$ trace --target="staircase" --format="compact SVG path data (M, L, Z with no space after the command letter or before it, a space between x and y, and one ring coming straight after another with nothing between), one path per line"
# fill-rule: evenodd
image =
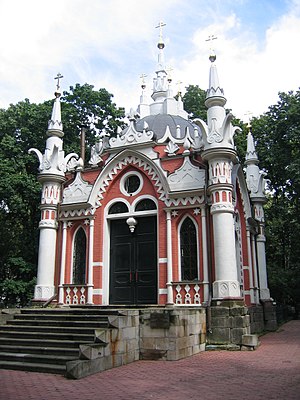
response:
M7 369L21 370L59 374L67 374L67 363L76 360L85 360L89 358L90 349L96 349L97 357L104 356L104 348L109 344L103 339L111 337L107 333L117 328L119 311L106 309L92 308L67 308L41 309L37 308L27 309L22 309L20 314L15 314L13 319L0 326L0 368Z

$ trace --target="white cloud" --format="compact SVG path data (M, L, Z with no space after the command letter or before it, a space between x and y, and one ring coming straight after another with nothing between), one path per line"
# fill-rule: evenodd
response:
M54 77L59 70L64 76L62 87L66 89L78 82L92 84L97 88L104 87L114 95L118 106L137 107L140 93L139 76L142 72L147 74L149 93L155 69L158 31L153 29L161 18L168 24L165 30L166 52L166 64L173 66L173 82L182 81L184 86L195 83L205 90L208 86L209 60L209 45L206 40L212 33L219 38L212 43L217 55L217 63L220 81L228 101L227 106L240 118L250 110L255 116L267 111L268 106L277 103L277 91L297 90L299 86L300 57L296 47L300 40L300 0L290 1L289 11L270 23L265 32L264 37L253 30L254 22L249 26L243 22L242 7L252 3L240 1L227 1L208 3L203 0L167 0L163 2L159 0L43 0L0 0L0 34L3 39L0 43L0 107L6 107L10 102L15 103L27 97L34 102L49 99L54 89Z

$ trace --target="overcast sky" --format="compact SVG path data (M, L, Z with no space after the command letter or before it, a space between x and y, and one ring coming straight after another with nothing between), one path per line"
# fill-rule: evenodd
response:
M212 34L219 39L212 41L217 58L216 62L221 85L224 89L228 107L237 116L243 119L250 111L254 117L266 112L269 106L277 103L279 91L299 90L300 82L300 0L98 0L0 0L0 107L5 108L27 98L32 102L41 102L52 98L55 87L54 78L59 71L64 77L61 83L62 90L68 90L71 85L88 83L99 89L104 87L112 94L117 105L129 109L138 105L140 93L140 74L145 73L150 98L157 58L158 22L164 21L165 59L167 66L171 67L175 91L177 82L182 80L182 90L190 84L197 85L206 90L208 85L210 43L205 40Z

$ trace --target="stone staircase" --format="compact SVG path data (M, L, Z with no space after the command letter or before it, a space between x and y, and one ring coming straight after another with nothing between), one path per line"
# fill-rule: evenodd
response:
M0 325L0 368L62 374L72 378L79 378L97 372L97 368L91 372L89 366L91 360L112 355L110 350L105 352L105 347L112 347L112 340L117 338L117 334L112 332L118 330L120 312L116 310L106 310L90 307L92 308L59 308L41 309L37 308L23 309L4 325ZM111 363L101 363L101 370L109 368ZM75 365L75 374L71 373ZM86 368L81 368L83 363Z

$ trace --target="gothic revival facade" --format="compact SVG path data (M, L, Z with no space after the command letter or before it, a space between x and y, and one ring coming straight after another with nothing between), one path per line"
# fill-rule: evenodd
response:
M62 305L85 304L93 305L136 306L157 305L166 306L207 306L213 301L235 300L250 307L270 298L267 282L264 227L264 173L260 171L251 131L248 136L245 172L241 167L235 150L234 135L239 128L232 125L232 116L225 111L226 98L219 84L214 56L210 57L209 85L205 102L207 109L207 123L199 119L189 120L180 96L176 100L172 93L172 82L165 69L163 54L164 45L161 39L158 45L158 63L153 83L152 101L147 101L144 84L137 112L130 112L129 125L115 137L104 136L93 146L88 166L84 166L76 154L65 155L63 148L63 128L60 111L60 92L56 92L52 116L48 126L45 153L32 149L38 156L40 163L38 178L42 185L40 236L37 282L34 297L35 301L46 301L57 295L57 302Z

